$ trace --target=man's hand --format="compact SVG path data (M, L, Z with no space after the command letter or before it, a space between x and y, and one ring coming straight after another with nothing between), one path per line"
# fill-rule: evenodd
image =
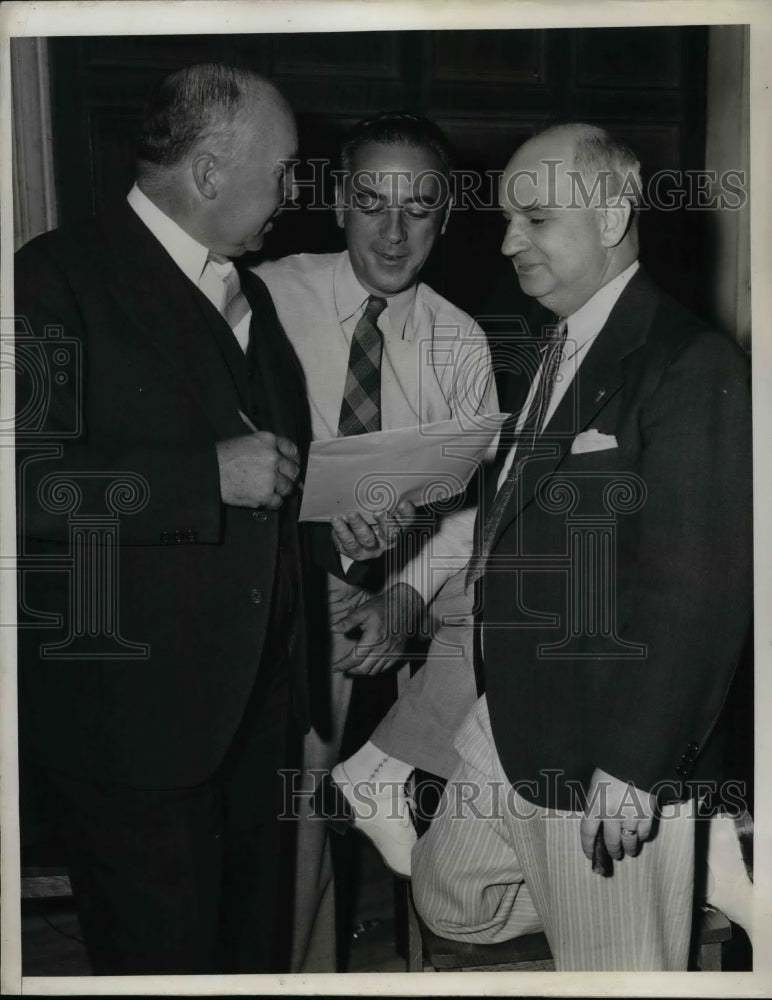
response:
M241 436L218 442L216 446L220 475L221 498L225 504L241 507L264 507L275 511L293 490L299 474L298 449L292 442L268 432L261 431L249 435Z
M408 584L400 582L378 595L363 602L332 625L333 632L346 633L354 629L362 629L352 651L332 665L334 670L352 675L376 674L392 666L403 657L409 638L422 633L425 619L425 603L420 594Z
M332 517L331 522L334 546L340 554L357 562L377 558L396 545L399 535L413 524L417 513L415 505L407 500L402 500L393 511L376 513L376 523L371 525L358 513Z
M590 861L593 856L593 844L600 825L603 824L603 837L611 859L620 860L626 855L631 858L637 854L640 842L645 841L651 834L656 805L654 796L616 778L604 771L596 768L592 776L588 791L588 805L580 824L582 850Z

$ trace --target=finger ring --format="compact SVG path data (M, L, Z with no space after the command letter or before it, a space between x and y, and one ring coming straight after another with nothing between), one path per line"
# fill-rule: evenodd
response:
M633 830L622 828L620 830L622 836L626 836L637 837L637 830Z

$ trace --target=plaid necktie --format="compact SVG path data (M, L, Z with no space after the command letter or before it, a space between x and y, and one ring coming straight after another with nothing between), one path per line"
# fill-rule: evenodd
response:
M383 336L376 321L387 305L385 298L370 295L362 316L356 325L351 344L348 368L339 420L338 436L349 436L381 430L380 388L381 380L381 363L383 348Z
M242 290L238 273L232 260L210 251L199 285L204 292L210 299L231 328L235 330L238 325L250 311L250 306Z
M466 581L467 587L476 582L483 574L504 512L514 492L525 458L533 451L537 439L543 428L546 415L553 392L556 378L561 361L567 332L567 324L563 319L542 349L543 359L540 368L540 378L526 418L516 440L516 452L511 466L504 481L497 493L485 521L479 551L474 553L468 567ZM479 536L475 533L475 547Z

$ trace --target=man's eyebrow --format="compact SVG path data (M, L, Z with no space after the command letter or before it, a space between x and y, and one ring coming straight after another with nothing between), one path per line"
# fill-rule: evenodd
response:
M380 203L385 203L389 198L389 193L380 191L376 188L365 182L360 177L357 181L354 191L355 194L369 196ZM401 203L402 206L420 206L426 208L438 208L438 199L419 195L408 195Z
M513 204L509 202L505 205L500 202L499 207L500 211L505 215L510 215L514 213L521 213L526 214L537 213L551 213L555 206L544 205L538 202L530 202L527 204Z
M408 205L417 205L425 207L437 207L440 203L441 199L419 195L415 196L409 196L405 198L403 204Z
M363 181L360 177L354 186L355 193L364 193L372 196L382 201L384 197L375 187L370 186L367 182Z

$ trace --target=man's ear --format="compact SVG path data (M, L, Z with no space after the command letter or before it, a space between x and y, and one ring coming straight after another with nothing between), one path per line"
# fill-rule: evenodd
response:
M217 196L218 188L217 165L216 157L209 153L201 153L192 161L192 172L195 184L200 194L205 198L212 200Z
M611 248L616 247L625 237L629 229L632 217L632 203L627 199L623 199L613 206L599 209L599 219L601 243L604 247Z
M343 182L341 180L336 181L335 194L335 212L336 222L339 228L344 228L345 208L344 192L343 187Z
M449 195L447 203L444 214L442 225L440 231L440 235L444 235L448 224L450 215L453 205L453 199Z

